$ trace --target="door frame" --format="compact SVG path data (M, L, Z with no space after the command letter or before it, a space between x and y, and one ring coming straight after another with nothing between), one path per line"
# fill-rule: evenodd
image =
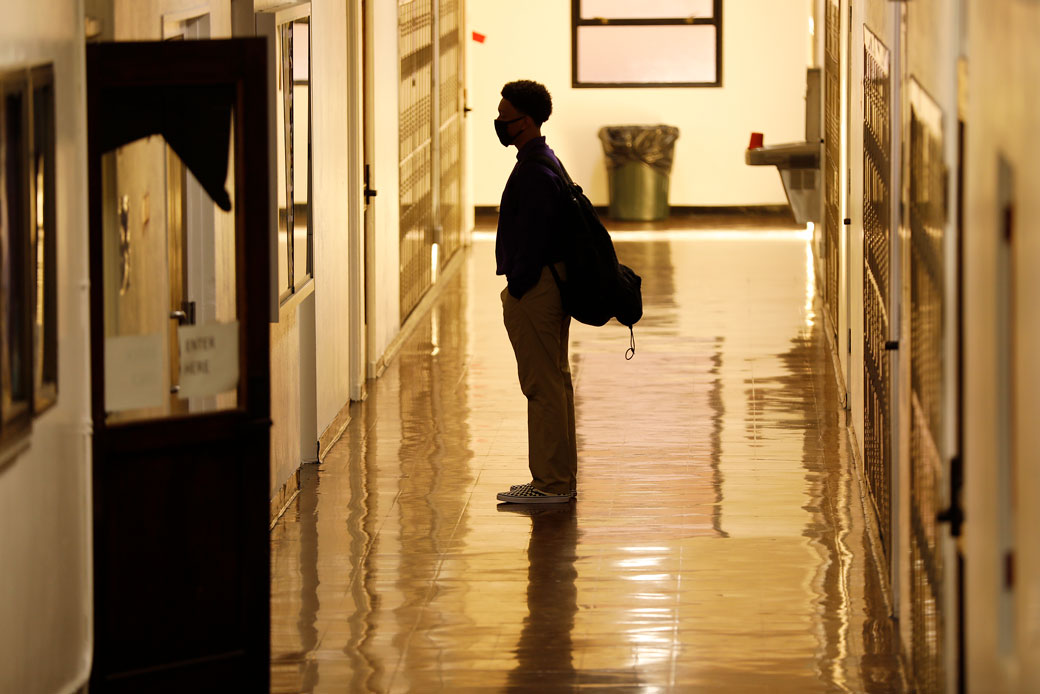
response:
M365 15L367 9L362 0L348 0L347 5L347 27L363 27L361 32L348 32L346 88L348 119L346 124L348 167L347 175L348 235L348 255L347 259L349 340L349 398L355 401L363 400L366 394L368 342L366 314L366 297L369 291L367 274L368 228L372 211L367 202L364 168L371 163L368 157L369 121L367 110L368 101L366 72L368 63L368 38L365 34L370 23Z
M269 334L265 297L269 281L267 148L249 148L246 143L267 142L266 49L262 40L237 39L216 41L99 43L87 45L87 95L89 220L90 324L93 436L94 583L95 634L91 691L130 691L143 686L178 686L195 681L204 689L223 682L250 691L267 691L269 680L269 511L268 484L270 415ZM236 247L236 289L240 373L237 409L207 414L185 415L108 425L105 412L104 235L102 155L119 144L104 146L99 124L106 122L108 102L126 97L141 87L167 87L187 85L226 85L234 88L234 204ZM154 665L127 673L114 663L115 649L106 641L106 615L112 610L140 607L107 598L107 558L126 550L122 547L110 547L105 530L120 496L109 493L107 462L117 457L147 466L149 452L162 451L171 456L188 444L203 447L242 442L240 461L227 461L238 473L236 487L225 490L239 499L240 514L233 519L239 538L241 581L237 586L243 608L238 615L238 648L189 661L165 662L157 658ZM158 520L171 535L182 531L191 512L190 499L173 499L186 511L180 521ZM130 528L133 539L143 545L152 539ZM157 631L167 629L167 624L154 624Z

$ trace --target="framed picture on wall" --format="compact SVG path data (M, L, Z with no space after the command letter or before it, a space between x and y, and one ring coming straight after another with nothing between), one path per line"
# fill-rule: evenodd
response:
M57 401L56 141L53 66L49 65L0 72L0 442L6 443L29 430L32 417Z
M32 333L34 412L38 414L56 402L58 383L57 285L56 192L56 152L55 99L53 67L48 65L35 68L30 72L32 124L31 179L33 211L30 227L29 261L34 273L32 284Z
M30 169L31 141L29 76L27 70L0 74L0 178L0 322L0 440L6 440L11 433L24 427L31 418L32 401L31 328L31 272L28 261L33 211Z

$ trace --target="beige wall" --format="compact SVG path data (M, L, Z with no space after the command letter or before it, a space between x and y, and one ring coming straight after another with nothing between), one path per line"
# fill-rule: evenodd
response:
M284 309L280 312L279 321L270 326L271 396L271 441L270 492L273 497L301 464L301 437L300 414L301 400L299 396L300 370L300 335L297 320L297 305L295 304L288 310Z
M486 34L487 42L469 47L470 102L473 125L474 205L498 205L505 180L516 159L497 142L491 123L496 116L501 87L508 81L524 78L544 82L553 96L554 113L543 129L549 143L595 204L607 204L607 181L598 131L602 125L667 123L680 128L671 182L670 202L675 205L730 205L787 204L778 174L773 167L748 167L743 160L751 131L764 131L766 144L804 140L804 101L811 4L806 0L740 0L723 2L723 87L686 89L571 89L571 4L557 0L530 0L522 13L497 3L471 2L467 8L467 30Z
M26 449L0 451L0 692L68 692L85 683L91 662L92 612L90 536L90 420L87 241L85 78L81 3L64 0L38 0L32 3L4 2L0 34L0 70L53 61L55 68L57 131L57 213L59 324L59 389L57 405L36 419Z
M969 3L969 103L967 136L965 266L965 420L967 593L969 597L967 621L969 691L1003 693L1040 691L1040 546L1034 532L1040 525L1040 460L1040 428L1036 427L1040 413L1033 397L1040 371L1035 355L1040 351L1040 322L1035 301L1040 294L1040 237L1035 232L1035 220L1040 212L1040 149L1035 136L1040 117L1040 56L1035 38L1040 30L1040 5L1013 0L994 0L984 3ZM1011 319L1016 333L1012 371L1016 386L1012 407L1012 444L1018 470L1012 480L1016 585L1011 600L1016 624L1007 648L1001 647L997 614L1002 583L999 517L1010 501L1000 490L997 472L999 391L997 366L1009 356L998 348L997 285L1003 279L997 269L997 254L1001 241L1001 207L997 198L997 160L1002 154L1014 168L1015 230L1011 249L1016 266L1013 290L1015 306Z
M317 431L309 434L314 443L350 398L350 293L350 234L360 234L357 217L351 218L349 205L359 206L360 186L356 184L360 162L351 158L357 156L357 148L351 151L349 138L359 136L360 125L357 116L348 110L348 89L360 87L348 73L348 49L355 49L360 38L357 28L347 26L347 3L340 0L312 0L313 139L314 253L316 288L315 292L317 393Z

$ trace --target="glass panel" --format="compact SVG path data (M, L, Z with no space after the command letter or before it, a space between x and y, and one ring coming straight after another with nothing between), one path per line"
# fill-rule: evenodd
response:
M309 54L310 50L309 31L309 17L293 22L292 39L293 111L292 115L293 153L293 184L294 236L293 245L294 289L299 288L311 274L310 247L312 232L309 198L310 194L310 156L311 152L309 106Z
M202 189L161 137L149 137L124 146L102 157L104 237L105 406L109 423L237 408L238 361L238 332L235 313L227 308L236 306L234 274L226 272L228 263L234 268L234 216L220 211L208 196L194 194Z
M658 83L712 83L716 81L716 27L712 25L680 25L672 26L578 26L578 83L631 83L635 84Z
M311 251L312 225L309 203L311 166L310 117L309 109L310 63L309 16L278 26L276 46L278 71L277 78L277 127L279 235L278 264L280 297L284 300L306 282L312 271Z
M31 248L35 269L35 302L33 334L33 355L35 394L35 411L40 411L56 401L58 368L57 311L55 160L56 162L54 97L52 68L48 67L33 71L33 153L35 202L34 233Z
M0 176L3 180L0 186L0 305L2 324L0 339L0 381L2 387L0 410L4 424L28 414L31 371L31 339L29 329L31 318L31 287L28 274L30 269L29 238L32 230L28 141L28 96L24 77L0 82L0 93L4 96L0 115Z
M580 15L582 19L637 19L712 18L714 14L714 0L640 0L636 2L629 0L582 0Z
M293 193L293 144L292 121L293 117L292 60L292 39L293 23L278 27L278 39L275 43L277 72L276 117L277 157L278 237L278 284L280 297L284 299L293 292L293 283L290 275L292 243L288 230L294 226Z

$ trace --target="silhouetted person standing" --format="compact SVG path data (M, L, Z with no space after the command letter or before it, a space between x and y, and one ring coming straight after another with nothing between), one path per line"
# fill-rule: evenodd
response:
M559 291L548 265L555 264L558 274L565 279L559 235L559 210L565 183L541 158L558 161L539 130L552 112L551 96L543 85L525 79L504 85L495 128L502 145L517 147L517 162L506 184L501 201L496 244L497 274L506 275L507 287L501 294L505 326L515 353L521 390L528 400L528 454L532 481L498 494L499 501L517 503L543 503L566 502L576 496L577 463L573 393L568 357L569 317L563 310Z

